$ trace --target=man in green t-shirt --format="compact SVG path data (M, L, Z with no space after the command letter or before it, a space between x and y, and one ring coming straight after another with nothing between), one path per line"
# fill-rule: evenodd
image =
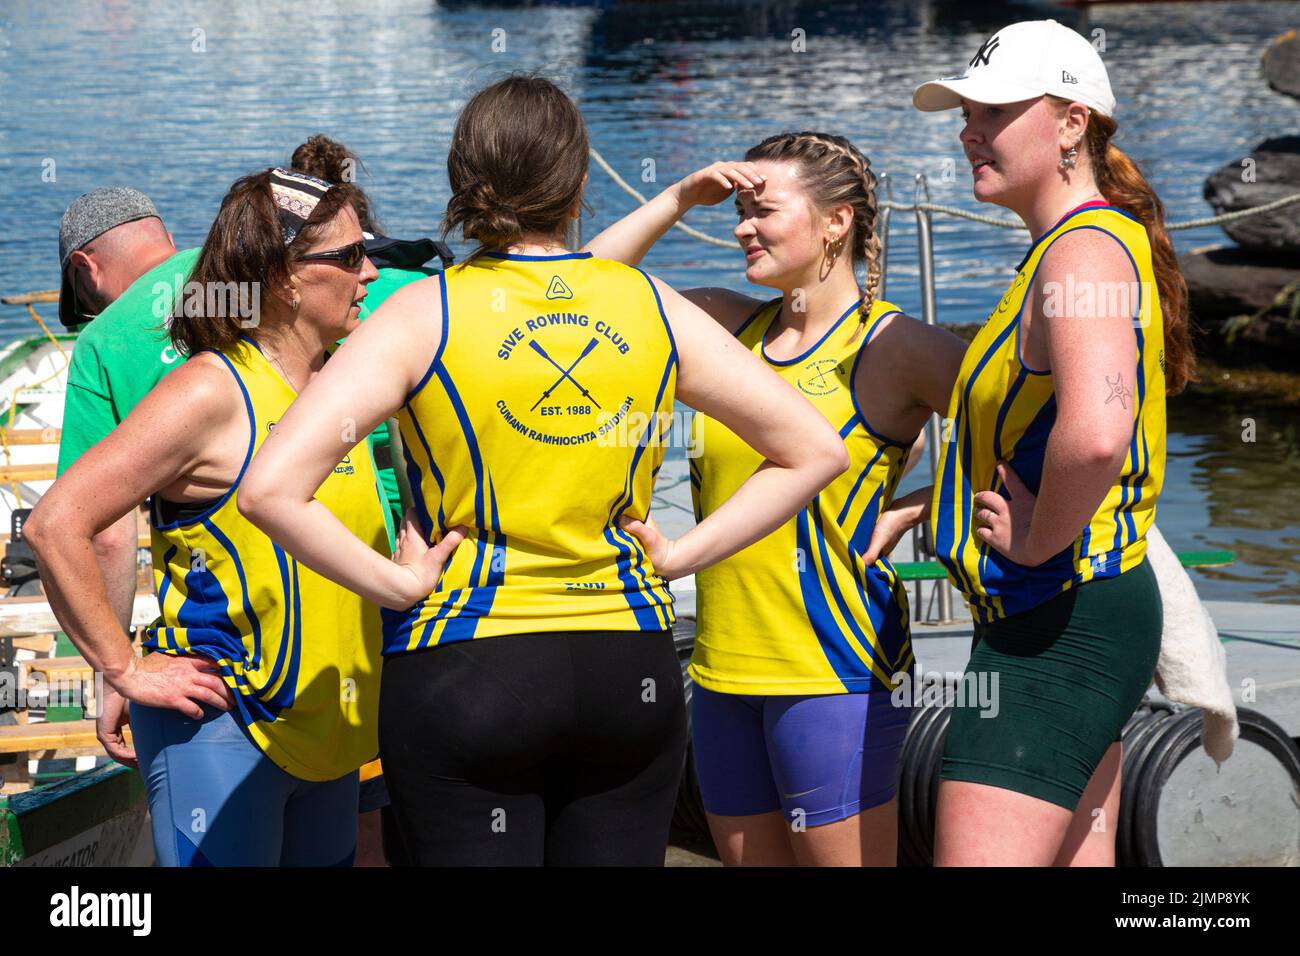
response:
M175 290L187 281L200 250L196 248L175 252L146 272L78 334L70 368L58 469L60 474L112 430L167 373L183 362L171 342L166 328Z
M60 229L61 285L59 303L59 319L69 328L91 321L78 338L69 371L57 474L61 474L78 458L116 426L139 399L178 362L160 320L153 318L154 285L165 284L172 289L175 275L187 276L198 250L178 253L152 202L140 192L123 186L96 189L74 200L63 216ZM107 585L109 601L124 628L129 629L136 586L137 518L132 512L94 538L95 552ZM149 322L121 322L118 316L142 313L149 315ZM166 316L171 299L159 312Z

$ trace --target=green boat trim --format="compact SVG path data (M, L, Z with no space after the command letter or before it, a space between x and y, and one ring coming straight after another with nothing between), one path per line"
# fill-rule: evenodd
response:
M12 373L16 367L43 346L51 344L51 338L45 335L34 335L15 340L0 350L0 378ZM75 342L78 336L74 333L54 333L53 339L61 344Z
M142 778L137 771L119 764L111 764L45 787L7 796L0 796L0 867L13 866L124 814L137 813L143 826L145 806L145 791Z
M948 576L942 565L936 561L898 562L892 564L902 581L911 581L942 580ZM1231 564L1235 559L1235 552L1222 550L1180 552L1177 556L1183 567L1210 567Z
M42 348L50 346L52 342L50 335L33 335L11 342L0 350L0 381L15 373L30 358ZM77 340L77 333L53 333L53 340L60 345L72 345ZM7 422L10 411L9 402L10 394L6 392L0 395L0 418ZM29 407L39 403L19 401L15 412L15 416L23 414Z

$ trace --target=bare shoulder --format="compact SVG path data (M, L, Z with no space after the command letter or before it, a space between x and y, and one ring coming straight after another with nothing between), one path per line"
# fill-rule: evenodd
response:
M966 344L951 332L898 311L887 314L881 318L872 335L870 346L879 356L890 364L911 367L965 351Z
M348 336L338 354L346 352L350 355L363 351L368 354L382 354L388 361L395 355L407 355L413 348L418 355L422 354L425 346L431 344L435 347L441 338L444 309L444 275L440 274L415 281L393 292ZM354 342L366 343L362 350Z
M389 295L373 312L372 317L396 312L407 313L427 312L433 310L440 314L442 310L444 274L438 274L406 284Z
M721 288L697 288L683 291L683 296L699 307L728 331L734 334L767 300L761 300L732 290Z
M701 314L709 318L733 335L756 310L763 305L761 301L734 291L720 288L695 288L679 292L666 282L654 275L646 275L658 294L667 318L672 322L681 319L687 314Z
M209 421L228 416L231 407L243 408L243 394L238 380L224 360L213 352L202 352L190 358L161 380L139 404L163 411L182 409L186 415Z
M1086 329L1094 336L1104 328L1113 331L1121 341L1142 299L1141 278L1131 254L1118 238L1101 229L1083 227L1072 229L1058 237L1044 253L1031 290L1032 307L1021 320L1027 336L1022 346L1023 357L1033 368L1046 369L1048 360L1046 353L1056 339L1076 337L1075 329ZM1053 327L1062 328L1063 336L1053 335Z
M880 317L876 324L870 341L875 341L890 329L894 330L889 336L895 340L911 335L914 327L924 327L924 323L919 322L900 310L893 310Z
M119 461L123 455L137 455L143 447L152 450L147 460L156 464L170 462L179 469L165 484L202 459L207 450L220 444L214 436L227 436L232 428L247 428L246 398L239 382L220 356L204 351L192 357L168 374L143 397L110 434L84 457L89 463Z
M1117 237L1099 228L1081 227L1068 230L1055 239L1044 253L1039 266L1039 278L1048 281L1063 281L1072 274L1075 280L1114 280L1125 281L1134 278L1135 268L1132 256ZM1044 283L1038 282L1040 292Z
M953 385L958 377L967 346L963 340L945 329L931 325L901 312L896 312L881 318L868 343L863 373L856 376L853 389L863 403L871 402L874 407L891 406L901 417L902 424L891 424L895 434L912 434L924 421L916 419L915 410L946 412ZM891 414L887 407L878 417ZM887 418L882 417L879 427L884 427Z

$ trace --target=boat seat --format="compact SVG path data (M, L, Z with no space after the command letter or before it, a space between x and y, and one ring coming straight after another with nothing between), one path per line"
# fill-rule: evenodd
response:
M47 680L51 682L75 679L94 679L94 668L81 656L67 657L40 658L23 662L24 671L44 674Z
M57 476L57 463L44 464L9 465L0 467L0 484L35 481L53 481Z
M42 429L34 428L8 428L0 429L0 444L13 446L26 445L59 445L61 438L61 429L51 427Z
M6 754L53 750L68 748L94 748L100 746L96 734L95 723L93 719L61 722L45 722L0 726L0 753ZM130 728L126 727L126 737L130 741Z

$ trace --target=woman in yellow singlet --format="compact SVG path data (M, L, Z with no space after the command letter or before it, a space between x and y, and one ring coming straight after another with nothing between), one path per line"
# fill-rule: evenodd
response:
M692 659L694 755L709 827L727 865L895 865L897 854L897 782L914 666L905 591L886 554L926 510L928 490L893 499L919 431L931 414L945 409L964 347L954 335L912 319L875 295L879 283L875 180L866 157L846 139L823 132L776 134L748 150L743 163L717 163L685 178L592 240L589 249L633 265L689 207L719 203L735 192L736 237L745 256L747 281L781 293L767 303L727 289L693 289L683 293L810 401L844 439L851 467L771 535L697 575L697 635ZM760 463L756 454L713 417L697 414L691 478L698 519L707 520ZM652 552L666 544L653 524L636 529Z
M145 397L115 430L70 468L41 500L27 528L50 600L67 634L114 691L129 702L135 754L148 791L156 858L162 865L350 865L357 834L358 766L376 757L380 654L380 609L297 562L239 514L238 503L249 464L301 389L321 371L329 348L357 325L360 302L376 271L365 255L352 188L276 168L238 180L225 198L169 324L172 340L190 358ZM161 615L144 636L145 657L137 657L112 612L91 548L91 537L152 496L153 561ZM347 434L345 455L320 488L316 506L374 548L387 553L386 520L363 430ZM439 558L407 542L423 566Z
M589 153L586 127L573 101L543 78L513 76L474 95L458 118L447 161L452 194L444 223L479 244L465 264L396 292L345 344L286 416L249 472L241 507L298 559L387 608L379 734L386 780L408 855L419 864L662 864L685 748L681 677L672 641L673 601L666 581L707 567L778 527L849 463L837 431L786 383L667 285L621 263L563 249L566 224L579 213ZM312 497L341 457L340 422L347 420L362 433L396 412L417 507L402 531L404 541L446 541L461 528L466 535L440 577L397 569L318 506ZM730 499L670 550L648 554L625 524L646 517L676 398L709 413L755 449L755 468Z
M1115 101L1105 67L1092 43L1054 20L1015 23L994 34L977 51L964 74L922 84L913 101L923 111L960 108L965 122L959 138L971 166L975 198L1007 207L1023 220L1033 239L1013 281L968 349L952 395L931 512L938 556L971 605L976 640L965 681L976 686L955 709L946 745L937 804L936 865L1113 865L1119 809L1122 728L1150 684L1160 647L1163 610L1143 537L1152 524L1165 472L1165 395L1180 390L1195 365L1187 328L1186 293L1157 196L1130 160L1113 144Z

